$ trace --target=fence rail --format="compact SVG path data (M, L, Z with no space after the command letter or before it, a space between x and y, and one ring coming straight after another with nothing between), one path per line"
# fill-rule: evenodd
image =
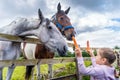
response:
M49 77L48 75L49 79L47 80L72 80L73 78L77 80L77 75L75 74L71 74L66 76L56 77L58 78L53 78L53 76L52 65L58 63L65 63L72 62L76 62L76 59L74 58L58 58L56 59L37 59L23 60L25 59L21 60L0 60L0 68L2 65L2 67L17 66L22 66L35 65L39 64L40 65L44 64L48 64L48 66L49 72L48 70ZM90 60L90 58L86 57L85 56L84 60Z
M6 34L0 33L0 40L3 41L8 41L21 42L33 43L37 44L41 44L41 41L40 43L39 39L32 38L26 37L24 38L13 35Z
M62 63L71 62L75 62L75 58L62 58L60 59L38 59L34 60L36 59L22 60L1 60L0 62L0 66L5 67L13 65L16 66L20 66L33 65L37 65L38 63L43 64L49 64Z
M53 71L52 70L52 64L60 63L75 62L76 64L76 59L74 58L60 58L58 59L43 59L29 60L4 60L0 61L0 66L4 67L13 66L22 66L33 65L37 65L39 62L40 66L42 64L48 64L49 68L49 74L50 72L49 79L52 80L70 80L70 78L75 77L75 79L77 75L76 74L72 74L70 75L64 76L57 78L52 78L52 75L51 75ZM0 40L3 41L9 41L20 42L24 42L37 44L41 44L41 43L38 39L25 37L25 38L20 37L7 34L4 34L0 33ZM68 45L71 47L73 47L73 43L69 42L68 41ZM84 58L86 60L90 60L88 58ZM80 49L84 49L86 48L82 48ZM98 48L93 48L96 49Z
M34 65L37 65L38 63L43 64L51 64L62 63L75 62L75 58L61 58L57 59L31 59L27 60L23 59L24 60L0 60L0 66L5 67L12 66L10 65L19 66ZM90 60L90 58L86 57L85 56L84 60Z
M0 40L3 41L9 41L20 42L24 42L37 44L41 44L42 43L38 40L40 39L34 38L25 37L23 38L18 36L6 34L0 33ZM73 47L74 46L72 42L68 41L67 42L69 47ZM81 50L85 50L86 48L85 47L81 47ZM92 47L94 48L92 48L91 46L91 49L99 49L97 48Z

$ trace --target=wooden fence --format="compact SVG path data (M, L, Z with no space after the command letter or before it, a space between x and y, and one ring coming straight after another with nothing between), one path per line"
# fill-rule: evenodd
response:
M58 63L56 64L61 63L76 62L76 59L74 58L61 58L59 59L39 59L33 60L35 59L25 60L4 60L0 61L0 66L4 67L15 66L20 66L35 65L40 64L40 65L44 64L48 64L48 72L49 76L48 74L49 79L47 80L72 80L72 78L75 78L77 80L77 78L76 74L73 74L60 77L56 78L53 78L53 74L52 65ZM84 58L84 60L90 60L90 58Z
M76 77L78 77L77 74L73 74L65 76L64 76L57 78L53 78L52 75L53 77L52 73L53 75L52 71L53 73L52 68L52 64L61 63L75 62L76 64L76 59L74 58L63 58L61 59L43 59L29 60L4 60L0 61L0 66L6 67L11 66L20 66L33 65L37 65L39 62L40 66L42 64L48 64L49 66L49 71L48 69L49 75L49 80L71 80L72 77L73 79L73 77L77 79L77 80L81 80ZM7 41L22 42L33 43L37 44L41 44L39 40L38 39L30 38L25 38L23 39L17 36L14 36L6 34L1 34L0 32L0 40L3 41ZM68 45L73 47L73 43L68 43ZM85 60L90 60L87 58L85 58Z

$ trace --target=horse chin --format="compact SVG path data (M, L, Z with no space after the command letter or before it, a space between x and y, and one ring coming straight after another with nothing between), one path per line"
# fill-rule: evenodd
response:
M66 56L66 53L62 54L64 53L59 53L59 56L64 57Z
M72 36L70 35L66 35L68 36L65 36L67 40L72 41Z
M57 51L59 55L59 56L63 57L67 55L67 53L68 47L64 46L63 49L59 49L58 47Z
M67 53L63 51L60 51L58 48L57 51L59 55L59 56L63 57L67 55Z
M66 37L67 40L72 41L72 36L75 36L75 32L74 29L70 29L70 31L68 31L68 30L64 31L64 35ZM71 31L71 32L70 32Z
M63 57L67 55L67 53L68 47L66 46L60 47L58 44L57 47L54 47L49 45L45 45L47 50L48 50L53 53L57 52L59 56Z
M57 52L59 56L63 57L67 55L67 49L63 49L63 50L57 48L57 49L54 47L46 46L46 49L52 53L53 53Z

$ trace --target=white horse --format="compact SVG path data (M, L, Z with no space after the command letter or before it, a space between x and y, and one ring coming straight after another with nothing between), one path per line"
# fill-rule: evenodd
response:
M64 47L67 47L67 43L65 41L63 37L54 24L49 20L43 17L42 12L41 13L40 8L38 12L39 14L39 19L30 19L22 18L12 22L11 24L6 26L2 33L4 33L13 35L22 36L20 37L29 36L33 36L31 35L37 36L42 43L52 52L60 51L58 52L61 53L66 53L66 50L64 50ZM0 60L13 60L18 59L20 54L21 48L21 43L17 42L12 42L0 41ZM11 78L11 76L15 67L14 65L9 67L8 66L8 71L7 73L6 80L10 80ZM0 66L0 80L4 79L2 78L2 74L3 66ZM59 47L58 45L59 43Z
M74 32L74 27L72 25L70 21L70 18L66 15L69 13L70 7L68 9L64 10L61 9L61 4L59 3L57 7L57 11L54 16L53 16L51 20L52 20L52 21L56 26L61 33L62 34L64 35L67 40L72 40L72 35L73 35L75 31ZM55 54L56 53L51 53L44 45L36 44L27 43L27 45L25 42L23 49L24 55L26 59L41 59L48 58L46 59L51 58L53 58ZM26 72L25 79L28 80L29 80L29 79L31 75L32 73L33 75L32 69L35 67L33 66L27 66L26 68ZM40 66L38 63L37 68L37 78L40 79ZM63 57L64 56L65 56L64 52L59 52L59 53L58 55ZM67 51L67 47L64 47L65 51Z

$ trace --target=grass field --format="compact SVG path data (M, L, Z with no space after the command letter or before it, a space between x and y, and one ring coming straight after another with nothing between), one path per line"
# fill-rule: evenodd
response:
M24 80L25 72L25 67L23 66L20 66L16 67L12 76L12 80ZM45 65L41 65L40 70L41 68L41 74L45 74L44 75L48 74L48 67L46 63ZM53 70L57 70L62 67L65 67L65 64L56 64L53 66ZM3 72L4 80L5 80L6 76L7 68L4 68ZM36 72L36 66L34 72L35 74Z
M69 74L75 73L76 70L75 63L68 63L66 64L55 64L53 65L53 69L54 71L58 71L60 72L58 73L54 73L56 74L53 76L57 77L62 76ZM19 66L17 67L16 67L12 76L12 79L10 80L24 80L25 72L25 67L23 66ZM41 68L41 74L46 75L48 75L48 67L46 63L45 65L41 65L40 70ZM4 79L5 80L6 76L7 68L4 68L3 72L4 74L3 73ZM85 64L87 66L91 64L91 62L90 61L86 61ZM36 66L34 72L35 74L36 72ZM63 71L59 71L61 69L63 69ZM86 80L88 79L84 79L82 80Z

